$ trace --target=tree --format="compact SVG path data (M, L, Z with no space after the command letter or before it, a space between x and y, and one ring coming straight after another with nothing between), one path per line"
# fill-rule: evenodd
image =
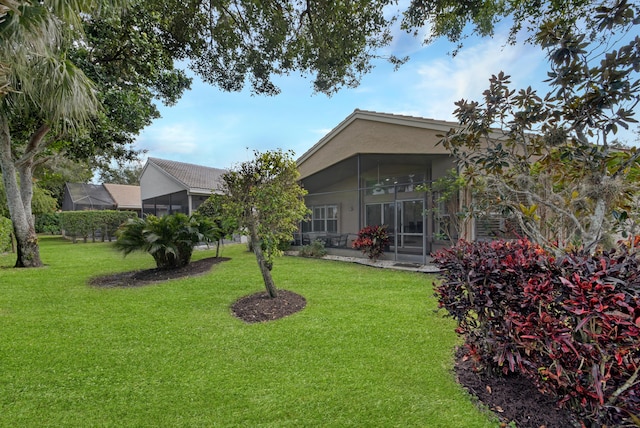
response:
M231 236L238 228L238 223L236 217L230 216L228 211L224 207L227 199L226 195L212 194L209 198L200 205L196 211L196 214L203 216L214 223L219 232L214 240L216 243L216 257L219 257L220 244L223 239Z
M138 152L127 148L136 134L159 115L152 101L154 97L173 103L190 83L183 72L173 70L173 55L150 28L161 16L145 21L151 14L137 4L123 14L122 2L88 0L77 2L55 2L54 6L22 0L14 9L7 9L4 21L0 22L0 64L12 64L7 69L8 84L0 98L0 162L18 247L16 267L41 266L32 215L33 179L35 170L48 160L61 155L93 165L107 165L114 159L134 160ZM127 38L137 28L139 36Z
M458 101L455 113L463 128L449 131L442 142L458 160L470 182L482 185L488 206L509 212L518 222L524 232L536 242L555 247L575 243L592 250L607 237L614 220L614 212L628 211L635 201L640 153L635 148L620 149L610 141L620 127L627 128L636 121L634 111L640 101L640 38L638 32L640 6L627 3L623 0L595 5L585 2L554 2L555 15L541 17L536 12L529 15L539 26L532 41L545 48L550 66L548 83L551 89L548 94L540 95L530 88L517 91L510 88L509 76L499 73L491 78L482 103L464 100ZM529 4L512 2L517 5Z
M142 251L150 253L153 257L158 269L175 269L183 267L189 263L195 246L203 242L207 243L213 241L219 235L219 231L214 223L201 216L190 216L180 213L159 217L148 215L143 219L139 218L131 219L121 226L117 233L117 239L115 243L116 249L123 252L125 256L135 251Z
M125 10L114 8L104 8L99 15L88 15L83 19L85 43L73 45L69 51L69 56L97 86L99 99L102 106L87 132L63 143L62 147L67 157L89 164L107 178L115 178L115 182L127 181L130 185L137 181L134 169L140 153L132 148L137 134L154 120L161 117L155 103L159 101L166 105L173 105L190 86L191 80L183 71L173 65L182 55L181 50L173 47L167 43L166 23L171 21L173 17L158 14L153 1L132 1ZM119 172L124 172L126 176L120 177Z
M32 211L34 215L46 214L55 212L58 208L58 204L56 199L48 189L41 187L37 182L33 186ZM9 217L9 209L6 203L6 194L3 183L0 181L0 216Z
M253 93L262 94L278 94L279 88L273 83L273 77L298 72L314 75L313 86L315 91L330 94L342 87L356 87L361 76L371 69L371 61L379 57L381 48L390 44L392 39L390 28L396 17L388 16L385 7L392 3L388 0L353 0L348 2L312 1L255 2L251 0L239 0L232 2L211 2L193 0L186 3L171 0L162 2L161 15L176 14L174 23L185 29L181 32L173 31L175 45L182 45L186 56L192 59L191 67L205 81L228 91L237 91L249 84ZM397 65L403 60L390 55L389 60Z
M435 220L438 224L438 234L437 239L447 239L452 246L461 237L469 222L473 217L474 212L473 205L461 204L461 195L468 187L468 183L461 174L455 169L449 169L445 175L437 179L429 185L418 185L415 190L427 192L433 201L433 207L431 210L435 216Z
M423 29L428 28L424 42L429 43L439 38L443 37L457 44L453 54L462 48L464 40L474 34L483 37L494 35L495 27L498 23L511 22L508 41L512 44L516 43L518 34L524 30L528 35L527 41L533 41L532 37L545 22L556 21L564 27L580 19L589 19L594 8L593 0L565 0L546 2L534 0L488 0L484 1L468 0L412 0L403 17L402 27L416 36L421 35Z
M279 150L262 153L256 152L254 160L242 163L223 175L221 191L227 196L226 205L227 212L238 219L238 226L248 234L269 296L273 298L278 295L271 273L274 257L282 253L281 248L282 243L290 242L299 222L304 219L308 212L303 200L306 191L300 187L297 181L299 176L295 162L292 158L292 153Z
M131 185L139 185L140 176L143 168L141 164L131 163L126 164L122 163L119 163L115 166L111 166L106 169L102 169L100 173L100 181L104 183Z
M11 12L18 14L20 13L19 8L21 4L18 0L0 0L0 24L5 21L7 14ZM11 90L10 81L9 83L10 68L8 64L0 62L0 96L1 96L7 93Z
M62 207L64 198L65 186L67 182L76 183L89 183L92 179L94 174L89 164L85 162L78 162L70 159L59 153L47 157L46 162L41 163L34 171L34 180L40 188L46 190L56 199L58 207Z
M81 12L88 12L100 4L92 0L73 2L60 1L48 4L20 1L17 9L9 10L0 25L0 64L9 64L8 73L9 90L0 96L0 163L8 204L17 244L17 256L16 267L36 267L42 265L35 231L31 205L33 194L32 180L36 157L46 146L45 136L50 133L72 133L83 128L99 107L93 85L85 75L64 56L64 41L81 28L80 19ZM32 131L18 151L12 140L12 125L17 118L29 118L28 122L20 123L20 127L32 126Z
M180 1L96 0L62 1L47 3L30 0L1 0L0 21L0 103L0 160L18 244L17 266L41 266L31 215L31 180L34 168L50 154L61 152L71 158L106 165L115 157L132 160L137 154L127 146L135 134L158 115L151 101L157 97L169 103L177 100L189 81L184 74L172 69L174 61L185 60L206 81L226 90L239 90L249 83L255 94L275 94L279 91L272 79L296 71L306 74L315 74L314 89L329 95L344 86L355 86L379 56L379 49L391 43L390 27L395 18L385 16L389 0L341 2L257 2L242 0L232 2ZM392 56L389 61L399 64L403 61ZM126 2L130 5L124 13L121 6Z

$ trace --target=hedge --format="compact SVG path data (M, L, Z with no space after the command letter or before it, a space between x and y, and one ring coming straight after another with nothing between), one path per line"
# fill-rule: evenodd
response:
M128 218L137 218L137 213L130 211L100 210L102 211L65 211L60 213L60 225L64 235L72 238L74 244L80 237L86 243L90 236L94 243L98 237L102 241L111 240L119 226L124 223Z
M458 323L457 332L464 337L467 355L475 361L478 369L502 373L517 372L531 379L540 390L555 397L559 405L567 407L582 420L585 426L627 426L639 421L640 409L640 259L623 244L614 250L593 255L575 252L556 257L525 239L515 241L459 242L455 247L435 253L434 260L442 270L442 283L434 284L439 303Z
M60 224L60 212L54 212L52 213L45 213L36 215L36 219L35 224L36 233L44 233L48 234L57 235L61 233Z
M12 238L13 226L11 220L5 217L0 216L0 253L6 252L12 250Z

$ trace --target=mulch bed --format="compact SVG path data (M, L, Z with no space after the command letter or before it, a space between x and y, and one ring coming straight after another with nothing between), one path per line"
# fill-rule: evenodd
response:
M470 361L465 361L459 351L456 359L455 372L459 383L480 401L485 406L497 414L505 427L512 422L519 428L567 428L577 425L570 413L557 408L553 400L541 394L529 380L517 375L502 377L479 374L474 370ZM247 323L267 322L279 319L300 311L306 307L306 298L288 290L278 290L278 297L271 299L265 291L246 296L235 302L231 308L232 314ZM97 287L136 287L154 284L163 281L191 276L201 275L208 272L214 265L230 259L212 257L192 262L182 269L172 270L151 269L120 273L92 278L89 283Z
M578 426L571 413L557 407L553 399L539 392L532 382L520 375L512 373L504 377L494 375L480 374L474 370L472 362L463 358L463 353L459 350L456 355L456 361L455 370L458 382L482 403L497 415L502 422L501 426L507 426L510 422L514 422L517 428L567 428Z
M233 314L240 319L248 323L253 323L276 320L300 311L306 307L306 299L302 296L290 291L281 289L277 291L277 298L271 298L266 291L257 293L243 297L234 303L231 308Z
M137 287L156 283L173 279L196 276L209 272L213 265L229 260L229 258L219 257L211 257L189 263L188 265L182 268L169 270L156 268L152 269L124 272L115 274L96 277L90 279L89 284L98 287Z

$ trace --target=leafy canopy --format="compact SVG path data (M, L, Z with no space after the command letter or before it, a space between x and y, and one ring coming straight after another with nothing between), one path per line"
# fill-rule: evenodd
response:
M457 159L469 180L481 188L485 206L515 216L523 231L535 242L557 247L576 243L592 250L598 243L606 243L614 229L614 213L628 212L635 203L640 153L636 148L621 149L613 139L620 128L627 128L636 123L635 110L640 102L640 38L637 34L640 21L640 6L620 1L587 6L576 12L564 9L560 16L547 16L535 34L535 42L545 49L549 63L549 94L539 94L531 88L516 90L511 88L510 77L502 72L492 76L482 102L463 100L457 102L455 113L461 125L460 129L451 130L442 141Z
M272 297L277 296L270 273L274 257L282 254L281 246L285 243L289 243L300 222L309 213L302 198L307 193L298 183L299 174L291 153L278 150L263 153L255 152L254 160L241 163L222 176L222 191L226 196L225 207L229 216L237 218L240 230L249 235L267 290Z
M268 261L281 254L280 248L282 243L290 242L293 234L297 229L300 221L304 219L308 211L302 197L307 193L297 182L299 175L295 162L290 151L277 150L263 153L256 152L254 160L242 163L223 175L223 191L227 196L225 205L229 211L236 214L240 228L255 229L257 236L265 248Z

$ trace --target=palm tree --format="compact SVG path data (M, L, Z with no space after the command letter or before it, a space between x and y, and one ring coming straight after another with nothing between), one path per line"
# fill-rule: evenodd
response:
M190 261L194 247L200 243L208 243L220 239L221 231L214 222L202 216L189 216L179 213L160 217L149 215L143 219L137 218L128 220L118 231L118 238L115 244L116 249L123 252L125 256L135 251L144 251L152 255L158 269L174 269L186 266Z
M20 13L18 9L21 4L14 0L0 0L0 24L5 21L7 15L10 11L17 14ZM0 62L0 96L4 95L10 90L9 81L9 65Z
M0 85L4 88L0 93L0 166L7 196L7 201L17 243L17 256L16 267L37 267L42 265L31 207L33 192L33 170L43 152L57 138L52 138L51 134L59 136L81 130L100 107L92 83L66 56L66 48L70 42L81 40L81 13L93 13L106 4L108 0L58 0L43 2L23 0L0 0L0 65ZM24 127L26 122L28 129L27 138L13 138L12 131L19 124ZM122 0L109 0L109 4L122 3Z

